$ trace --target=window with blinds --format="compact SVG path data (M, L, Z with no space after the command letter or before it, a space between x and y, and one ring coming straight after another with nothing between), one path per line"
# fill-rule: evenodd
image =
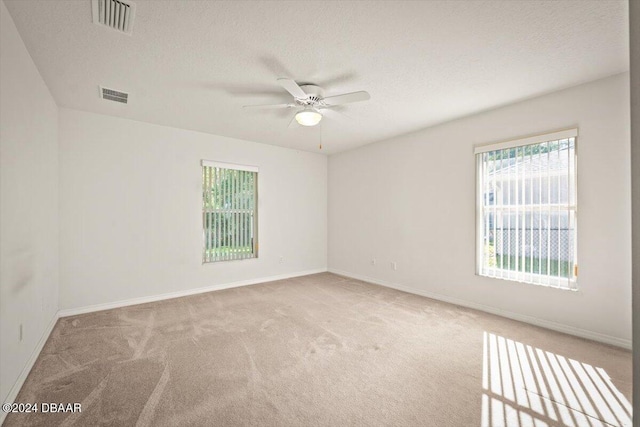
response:
M258 167L237 165L227 163L206 161L202 160L203 201L203 263L252 258L257 258L258 254L257 229L257 185Z
M545 135L496 144L475 147L477 162L477 271L479 275L567 289L575 289L578 270L576 258L576 223L577 219L576 198L576 150L577 128Z

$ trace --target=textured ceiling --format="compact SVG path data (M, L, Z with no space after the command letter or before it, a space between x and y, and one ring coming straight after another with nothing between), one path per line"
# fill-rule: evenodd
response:
M91 1L16 1L4 0L38 68L59 106L305 150L317 151L321 131L324 153L334 153L512 102L628 70L627 1L360 1L346 2L137 1L137 13L131 37L91 23ZM291 110L247 111L240 108L246 104L291 102L291 98L275 81L280 76L324 86L326 96L366 89L372 100L343 107L344 120L324 119L320 127L288 129ZM121 105L99 99L98 85L130 92L130 105Z

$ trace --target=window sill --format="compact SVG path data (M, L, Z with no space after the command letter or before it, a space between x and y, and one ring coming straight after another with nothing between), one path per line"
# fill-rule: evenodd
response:
M504 281L537 286L564 291L578 292L577 281L576 279L569 279L547 278L544 276L527 273L527 274L512 272L506 272L502 270L489 270L489 273L476 273L477 276L486 278L504 280ZM550 283L542 283L543 280Z

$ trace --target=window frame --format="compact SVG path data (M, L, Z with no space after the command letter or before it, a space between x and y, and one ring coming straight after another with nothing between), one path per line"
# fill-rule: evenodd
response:
M259 237L258 219L259 213L258 209L259 185L259 168L256 166L208 160L201 160L201 174L202 196L201 206L202 222L202 257L201 261L203 265L214 264L227 261L240 261L256 259L259 257ZM253 185L253 207L252 211L253 215L252 227L253 231L252 236L253 239L251 256L241 257L229 257L220 259L215 257L207 256L207 233L209 229L207 226L207 215L214 211L207 211L207 196L205 195L207 191L207 186L204 179L205 175L205 167L218 168L228 170L234 170L255 173ZM249 210L249 209L235 208L225 209L230 211Z
M578 128L572 128L549 133L495 143L475 145L474 152L476 167L475 175L476 183L476 261L475 272L477 276L529 284L563 290L578 291L578 167ZM489 152L565 140L573 138L573 173L574 193L572 199L567 202L566 208L569 214L574 213L572 222L573 228L573 270L569 279L559 276L543 275L530 272L506 269L497 267L493 268L494 275L486 274L484 264L484 222L483 218L485 214L483 180L483 163L482 154ZM538 204L542 206L553 205L549 199L546 204ZM540 278L544 278L547 283L543 283ZM522 202L516 206L522 206Z

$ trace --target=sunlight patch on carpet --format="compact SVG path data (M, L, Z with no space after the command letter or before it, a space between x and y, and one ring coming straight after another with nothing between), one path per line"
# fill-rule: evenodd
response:
M604 369L484 331L483 362L482 427L511 426L516 427L565 425L570 426L619 426L623 427L632 425L632 411L631 404L615 386Z

